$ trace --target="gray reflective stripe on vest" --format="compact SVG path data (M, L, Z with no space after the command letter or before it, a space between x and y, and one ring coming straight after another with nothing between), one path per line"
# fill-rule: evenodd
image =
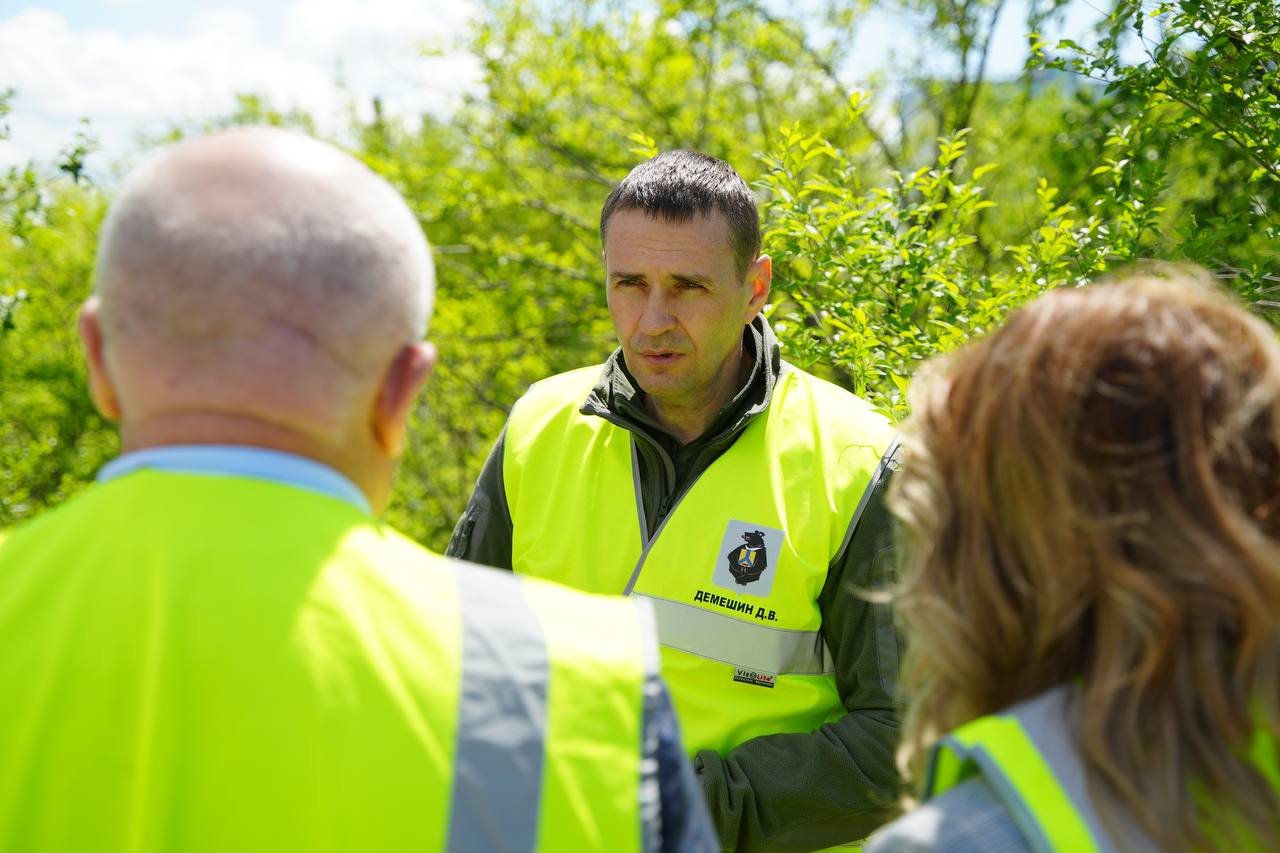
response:
M1114 853L1122 850L1137 853L1155 853L1159 850L1134 823L1118 816L1106 825L1094 805L1088 789L1083 762L1069 734L1067 701L1072 694L1072 688L1059 687L1014 706L999 715L1017 721L1053 772L1055 778L1092 834L1101 853ZM1114 832L1121 833L1118 840Z
M834 665L819 632L783 629L701 609L693 605L642 593L635 594L652 602L657 623L658 638L662 645L721 662L777 675L824 675L834 672Z
M536 847L539 825L541 784L546 730L549 659L542 625L523 595L522 584L506 572L460 568L457 573L462 622L462 667L448 851L530 851Z
M656 638L656 626L653 612L647 601L637 600L637 612L644 652L644 708L640 763L639 812L641 817L642 849L643 853L654 853L662 849L662 797L659 762L658 758L660 733L655 714L665 686L660 677L660 659Z
M648 534L648 525L644 507L639 466L639 456L634 435L629 442L632 467L634 496L636 501L637 515L639 523L639 530L642 548L642 558L647 549L649 539ZM634 576L629 582L629 586L634 584Z
M1043 828L1033 815L1017 789L1004 773L1000 764L982 744L966 745L949 734L939 742L957 756L979 768L982 777L993 791L996 798L1008 811L1009 817L1033 853L1056 853ZM926 799L932 799L935 792L934 768L931 763L924 790ZM945 792L944 797L953 796L953 791L958 791L962 785Z

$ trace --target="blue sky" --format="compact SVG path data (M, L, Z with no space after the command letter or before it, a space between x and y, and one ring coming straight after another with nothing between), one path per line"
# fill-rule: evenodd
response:
M470 0L231 0L196 3L153 0L65 0L31 3L21 0L0 0L0 87L13 86L20 92L9 120L13 138L0 144L0 165L53 157L75 130L81 117L89 118L109 161L135 151L138 134L162 132L171 121L213 116L231 109L235 92L257 91L283 107L297 106L313 112L325 130L336 132L345 125L347 104L353 100L365 110L376 93L392 113L413 117L424 111L445 115L479 80L478 63L459 49L471 11ZM860 23L845 78L852 88L875 78L889 84L905 75L947 70L929 67L929 56L921 56L920 39L899 13L875 11ZM1001 21L989 69L995 77L1017 74L1025 55L1025 0L1012 0ZM1098 13L1091 0L1074 0L1058 33L1080 38ZM442 56L424 60L417 47L425 42L444 48Z
M188 27L194 15L203 4L174 2L158 2L154 0L63 0L63 2L11 3L15 10L34 6L55 12L64 16L78 28L89 29L113 29L125 32L146 32L175 35L183 33ZM221 8L235 9L256 15L264 22L278 23L281 4L245 2L219 2Z

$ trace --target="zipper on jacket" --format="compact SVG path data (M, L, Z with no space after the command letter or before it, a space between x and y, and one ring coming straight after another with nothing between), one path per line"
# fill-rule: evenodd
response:
M635 425L625 422L609 410L593 406L591 413L624 430L631 434L633 461L633 483L637 505L637 512L642 538L642 552L624 589L621 594L625 596L632 593L648 556L670 517L683 498L700 478L705 469L687 482L673 495L664 487L653 534L649 535L647 522L643 508L643 495L639 472L639 450L635 443L638 438L645 440L657 453L664 466L664 483L670 483L673 490L677 486L674 462L652 435ZM741 430L735 430L728 438L735 438Z
M642 551L621 595L631 595L649 554L675 509L683 498L691 489L698 477L685 484L674 499L663 498L661 504L667 511L665 515L661 515L652 536L645 535L642 540L643 544ZM645 523L638 464L638 450L633 436L632 442L634 486L641 525L645 527Z
M675 480L675 472L674 463L666 452L651 434L635 424L626 422L610 411L593 405L591 413L633 435L642 437L657 451L662 462L668 479L674 486Z
M644 537L645 542L655 538L673 507L674 503L678 498L675 491L682 485L677 482L674 462L666 451L658 443L645 434L644 437L663 462L666 475L663 478L662 487L659 494L659 503L656 514L652 520L653 526L652 537L648 532L648 523L645 524ZM641 485L639 474L639 450L633 437L633 447L635 447L637 466L634 473L636 490L640 489ZM680 489L680 496L687 490L691 483ZM637 499L643 502L643 495L637 491ZM642 523L649 520L643 518Z
M633 471L640 518L642 542L647 545L650 539L655 537L665 518L666 511L671 507L671 491L677 487L674 462L656 439L649 432L632 423L627 423L609 410L593 406L591 413L631 434L633 443L632 452L638 455L639 449L633 445L637 437L644 439L657 454L662 464L664 473L662 495L658 515L655 520L654 536L650 536L647 520L643 514L643 497L640 488L638 468Z

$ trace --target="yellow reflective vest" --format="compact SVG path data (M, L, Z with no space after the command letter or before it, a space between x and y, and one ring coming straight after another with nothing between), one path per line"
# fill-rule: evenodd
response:
M1037 853L1107 853L1119 850L1155 850L1155 845L1134 825L1108 824L1095 807L1086 782L1083 765L1067 728L1066 688L1057 688L1002 712L975 719L945 737L933 751L924 790L925 800L942 794L974 775L984 777L1013 817L1030 848ZM1274 735L1259 729L1250 744L1249 757L1264 779L1280 794L1280 747ZM1266 843L1257 843L1242 849L1253 851L1274 850L1279 838ZM1117 840L1115 832L1125 833Z
M0 539L0 851L118 851L639 850L643 691L656 666L646 609L447 561L428 552L342 501L282 484L236 477L143 471L100 485Z
M519 574L550 579L592 592L633 594L647 598L656 609L663 670L691 754L708 748L722 753L756 736L782 732L807 732L844 715L829 656L820 635L821 616L817 602L831 562L847 545L859 508L893 435L888 423L859 398L788 365L778 379L768 411L753 419L734 442L679 499L651 538L639 492L638 459L631 433L601 418L578 412L602 368L585 368L536 383L514 407L504 435L503 477L513 525L512 566Z

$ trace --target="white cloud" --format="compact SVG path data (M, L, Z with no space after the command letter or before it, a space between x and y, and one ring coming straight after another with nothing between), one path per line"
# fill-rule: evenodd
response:
M30 7L0 22L0 86L14 86L19 93L10 122L14 138L0 149L0 163L28 155L48 159L72 136L80 117L88 117L112 156L122 154L138 131L157 131L173 121L214 116L231 110L237 92L261 93L282 108L300 107L313 113L326 131L339 133L347 97L365 105L377 94L391 113L412 116L424 111L446 113L462 93L478 85L479 65L472 57L455 49L438 58L420 58L417 45L425 41L456 46L470 14L467 0L445 0L427 5L406 0L296 0L285 13L279 35L267 32L255 15L235 10L201 11L175 36L103 28L77 29L60 13ZM337 85L340 67L343 89Z
M470 15L469 5L461 0L439 0L428 5L414 0L296 0L286 12L283 27L285 45L290 49L320 57L338 54L358 55L367 60L379 60L378 51L399 50L412 45L414 41L461 33Z
M441 114L455 103L460 93L476 89L480 79L480 63L458 48L473 10L467 0L437 0L426 5L418 0L297 0L287 9L282 26L282 45L289 55L306 58L332 71L340 60L342 82L366 107L374 94L381 96L385 107L393 114L414 115L425 111ZM443 55L428 58L420 55L423 46L441 49Z

